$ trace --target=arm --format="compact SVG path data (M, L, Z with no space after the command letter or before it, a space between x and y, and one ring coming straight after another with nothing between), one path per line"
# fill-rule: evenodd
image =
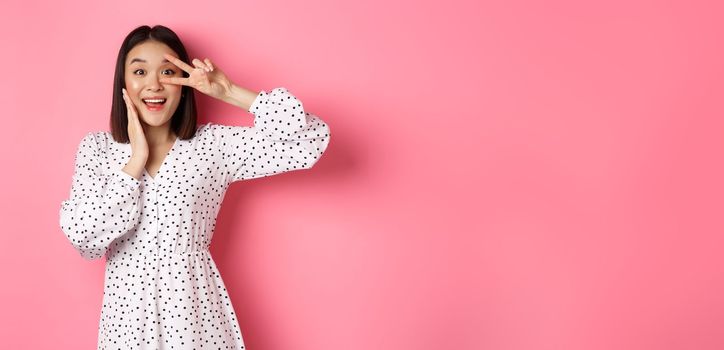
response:
M117 238L125 234L138 223L140 216L140 181L122 170L117 170L109 174L102 174L101 167L101 153L95 137L91 131L82 139L78 147L75 157L75 167L70 194L70 198L61 202L60 215L60 226L66 236L82 257L89 260L101 258L107 251L111 243Z
M317 162L328 146L330 139L330 131L328 125L318 117L304 110L301 102L285 88L279 87L270 92L262 91L255 95L248 110L255 115L253 127L211 124L212 131L221 150L223 159L228 172L228 182L232 182L268 176L285 172L310 168ZM248 101L254 93L246 89L247 93L236 96L235 101ZM241 107L245 102L240 102Z
M229 88L228 93L221 97L223 101L241 108L245 110L245 111L249 111L250 107L256 98L258 97L259 93L251 90L240 87L232 83Z

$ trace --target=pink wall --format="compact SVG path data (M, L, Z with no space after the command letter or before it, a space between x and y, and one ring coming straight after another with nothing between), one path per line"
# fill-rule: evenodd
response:
M595 5L579 1L455 1L439 2L336 1L274 2L127 1L105 6L96 1L48 2L44 5L4 3L0 20L2 83L2 199L0 338L5 349L91 349L95 346L102 293L103 261L87 262L74 251L58 226L59 203L69 194L75 147L86 131L106 130L114 61L123 37L139 24L165 24L179 33L193 57L210 57L241 86L267 90L284 85L330 125L333 135L328 152L313 169L235 184L226 196L212 250L235 306L249 350L476 349L724 349L724 183L724 103L723 6L714 1L608 1ZM235 107L201 97L202 121L250 126L253 116Z

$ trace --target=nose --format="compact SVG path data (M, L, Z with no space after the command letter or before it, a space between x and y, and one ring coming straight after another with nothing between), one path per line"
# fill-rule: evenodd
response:
M159 81L158 77L154 75L149 75L148 81L147 84L147 90L152 91L158 91L163 90L163 86Z

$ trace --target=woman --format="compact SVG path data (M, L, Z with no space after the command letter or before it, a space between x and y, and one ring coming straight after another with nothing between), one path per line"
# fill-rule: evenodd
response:
M174 32L161 25L153 27L142 26L132 31L123 42L117 59L110 126L111 132L90 132L83 137L77 149L70 198L61 203L60 226L71 243L87 259L106 257L105 281L98 339L98 349L245 349L235 313L222 279L208 250L220 205L229 185L234 182L312 167L328 146L330 133L324 121L304 110L300 101L282 87L256 93L232 83L223 72L208 59L189 61L185 48ZM228 126L211 123L196 126L195 90L254 113L254 127Z

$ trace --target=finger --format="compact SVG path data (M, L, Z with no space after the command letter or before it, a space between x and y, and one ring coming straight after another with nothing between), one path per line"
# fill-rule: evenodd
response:
M127 107L129 107L130 102L131 104L130 98L126 90L124 88L123 90L123 95L124 101Z
M190 74L191 74L191 72L194 68L177 58L169 54L165 53L164 52L164 57L168 60L173 64Z
M206 72L208 72L210 71L206 64L204 63L200 60L195 58L195 59L192 60L192 63L198 68L200 68Z
M173 77L161 77L160 79L159 77L159 82L167 84L172 84L190 86L189 78Z
M129 98L125 89L122 89L123 94L122 95L124 102L128 110L129 104Z
M206 57L204 61L210 69L210 71L213 71L214 69L213 65L209 59L207 58Z
M133 117L133 112L127 100L125 100L125 103L127 111L127 118L130 124L131 123L132 123L134 118ZM124 99L126 98L125 96Z
M137 116L135 112L135 108L134 108L129 96L128 96L127 92L124 88L123 91L123 95L125 103L127 108L128 116L132 119L136 118Z

